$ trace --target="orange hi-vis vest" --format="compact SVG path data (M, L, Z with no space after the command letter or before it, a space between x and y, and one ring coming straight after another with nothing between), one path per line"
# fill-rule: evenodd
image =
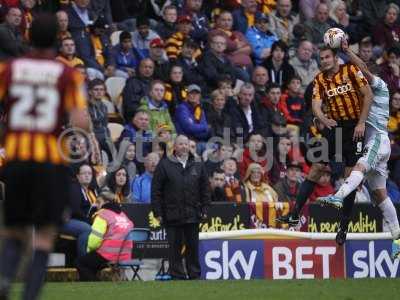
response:
M128 234L133 228L133 224L123 211L118 214L108 209L104 209L98 212L98 216L105 220L107 223L107 230L103 237L103 241L101 245L97 250L97 253L107 260L113 262L130 260L132 256L133 241L125 241L125 239Z

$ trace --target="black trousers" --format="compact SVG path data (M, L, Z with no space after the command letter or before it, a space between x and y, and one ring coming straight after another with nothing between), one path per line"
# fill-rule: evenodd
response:
M95 251L87 254L78 258L77 261L77 267L80 281L97 281L98 279L96 275L98 271L99 271L106 265L108 261L101 256Z
M173 279L196 279L200 278L201 272L199 260L199 223L189 223L187 224L183 224L171 226L166 226L167 237L169 244L169 273ZM183 258L185 258L187 275L186 275L183 263ZM185 245L185 250L183 253L183 245Z

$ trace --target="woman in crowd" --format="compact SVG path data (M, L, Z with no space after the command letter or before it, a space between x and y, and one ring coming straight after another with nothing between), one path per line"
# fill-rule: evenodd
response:
M248 167L246 173L244 177L244 183L246 194L246 198L247 202L276 202L278 199L278 195L270 185L263 181L265 171L261 165L256 163L251 163Z
M125 167L121 166L116 170L108 174L106 181L106 185L109 190L113 193L114 193L116 197L115 201L119 203L123 203L128 202L130 192L130 188L128 176L128 173Z

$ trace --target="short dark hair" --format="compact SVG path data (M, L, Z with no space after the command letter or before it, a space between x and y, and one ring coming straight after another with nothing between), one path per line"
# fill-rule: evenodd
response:
M278 83L274 82L272 82L268 84L266 88L266 91L267 93L270 92L271 89L277 88L281 89L281 87Z
M190 38L186 38L183 42L183 46L189 48L193 49L197 49L198 48L198 44L192 39Z
M387 51L387 55L389 56L391 54L395 54L396 56L400 56L400 48L393 46L394 47L390 47Z
M144 16L142 16L142 15L138 17L136 21L136 27L139 28L139 27L144 25L146 26L150 26L150 22L148 17Z
M326 45L323 45L319 47L319 52L325 51L329 50L333 52L332 53L336 56L338 52L338 49L336 48L332 48Z
M97 78L92 80L88 83L88 87L90 91L91 90L95 87L100 85L105 86L105 84L103 80Z
M59 28L58 24L57 19L54 15L47 13L42 13L33 19L30 35L31 40L33 47L41 49L52 48L56 45L57 39L58 28Z
M274 42L271 48L271 53L275 51L278 47L279 48L283 51L285 52L285 55L288 51L288 47L286 43L281 40L279 40Z
M219 167L213 170L215 171L212 172L212 176L210 177L213 177L215 173L220 174L224 174L225 172L220 168L222 167Z
M124 40L128 39L131 39L132 37L131 33L126 31L122 31L119 36L119 40L121 44Z

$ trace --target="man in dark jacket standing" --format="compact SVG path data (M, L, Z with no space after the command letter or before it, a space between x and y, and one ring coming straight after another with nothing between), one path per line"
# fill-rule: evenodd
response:
M174 155L165 158L158 164L153 178L151 192L151 200L152 206L155 216L166 228L167 236L169 244L169 273L173 279L196 279L200 278L201 273L198 255L199 233L199 222L206 217L206 211L210 201L210 190L209 183L204 165L200 162L195 161L194 157L189 152L189 139L183 135L179 135L176 139L174 145ZM182 262L183 255L181 253L183 244L186 246L185 256L186 260L186 269L188 274L185 274Z

